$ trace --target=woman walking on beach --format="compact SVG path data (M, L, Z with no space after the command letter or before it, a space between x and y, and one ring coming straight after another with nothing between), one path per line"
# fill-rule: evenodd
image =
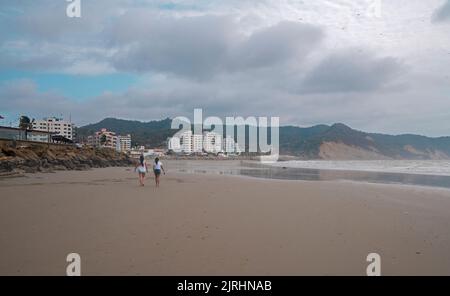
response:
M161 169L165 176L165 171L163 166L159 159L160 158L155 158L155 161L153 165L154 175L155 173L155 179L156 187L159 187L160 181Z
M139 163L136 166L135 171L136 169L139 174L139 178L140 186L144 186L145 175L148 170L147 169L147 165L143 154L142 153L139 159Z

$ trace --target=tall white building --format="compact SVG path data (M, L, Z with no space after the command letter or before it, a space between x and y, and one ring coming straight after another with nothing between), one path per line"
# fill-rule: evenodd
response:
M52 117L42 119L32 122L32 129L35 130L49 132L62 136L70 140L75 140L75 128L74 124L68 121L64 120L60 118Z
M239 154L241 151L239 146L232 137L228 137L224 138L220 134L213 132L204 132L203 135L196 135L191 132L193 131L184 131L180 136L180 138L176 137L168 138L167 143L168 150L176 152L181 152L189 154L196 153L200 153L204 151L208 153L217 153L224 152L232 154Z
M192 154L192 131L184 131L186 132L182 133L180 140L181 150L182 152L190 154L191 152Z
M204 132L203 137L203 148L205 152L212 153L218 153L222 151L222 135L219 134L214 132Z
M241 150L238 144L239 143L236 143L232 137L228 136L224 139L223 147L224 151L224 152L233 154L236 153L238 154L241 153Z
M181 152L181 149L180 138L176 137L171 137L170 139L169 137L167 144L168 150L176 152Z
M192 152L195 153L199 153L203 152L203 135L195 134L192 137Z
M129 134L127 135L121 135L117 136L117 150L123 152L127 152L131 151L131 135Z

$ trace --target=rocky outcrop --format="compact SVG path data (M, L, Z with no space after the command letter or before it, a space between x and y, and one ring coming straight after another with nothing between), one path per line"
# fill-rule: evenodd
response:
M86 170L92 168L97 168L115 166L129 166L134 162L125 154L117 152L111 149L80 148L74 146L21 143L16 143L5 141L0 142L0 143L0 176L20 175L24 173L51 172L58 170Z

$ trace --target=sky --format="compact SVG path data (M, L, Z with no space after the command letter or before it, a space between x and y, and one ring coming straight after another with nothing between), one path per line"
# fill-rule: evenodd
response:
M193 117L194 108L202 108L205 116L279 116L282 125L307 126L340 122L359 130L395 134L412 133L433 136L450 136L450 0L229 0L225 1L209 0L81 0L81 18L70 18L66 16L67 0L1 0L0 5L0 113L5 118L0 124L14 124L21 114L36 118L55 116L70 117L79 127L109 117L146 121L179 116Z

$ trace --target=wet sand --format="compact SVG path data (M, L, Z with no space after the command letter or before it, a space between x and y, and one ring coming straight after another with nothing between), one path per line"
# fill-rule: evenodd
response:
M332 181L300 181L270 180L231 176L173 173L162 177L162 188L154 188L153 179L148 179L145 187L137 187L137 177L129 168L108 168L81 172L59 172L52 174L34 174L26 177L0 180L0 222L2 227L0 239L0 275L65 275L67 254L75 252L82 256L82 275L365 275L367 265L366 256L373 252L381 254L382 275L450 275L450 190L411 186L386 185Z

